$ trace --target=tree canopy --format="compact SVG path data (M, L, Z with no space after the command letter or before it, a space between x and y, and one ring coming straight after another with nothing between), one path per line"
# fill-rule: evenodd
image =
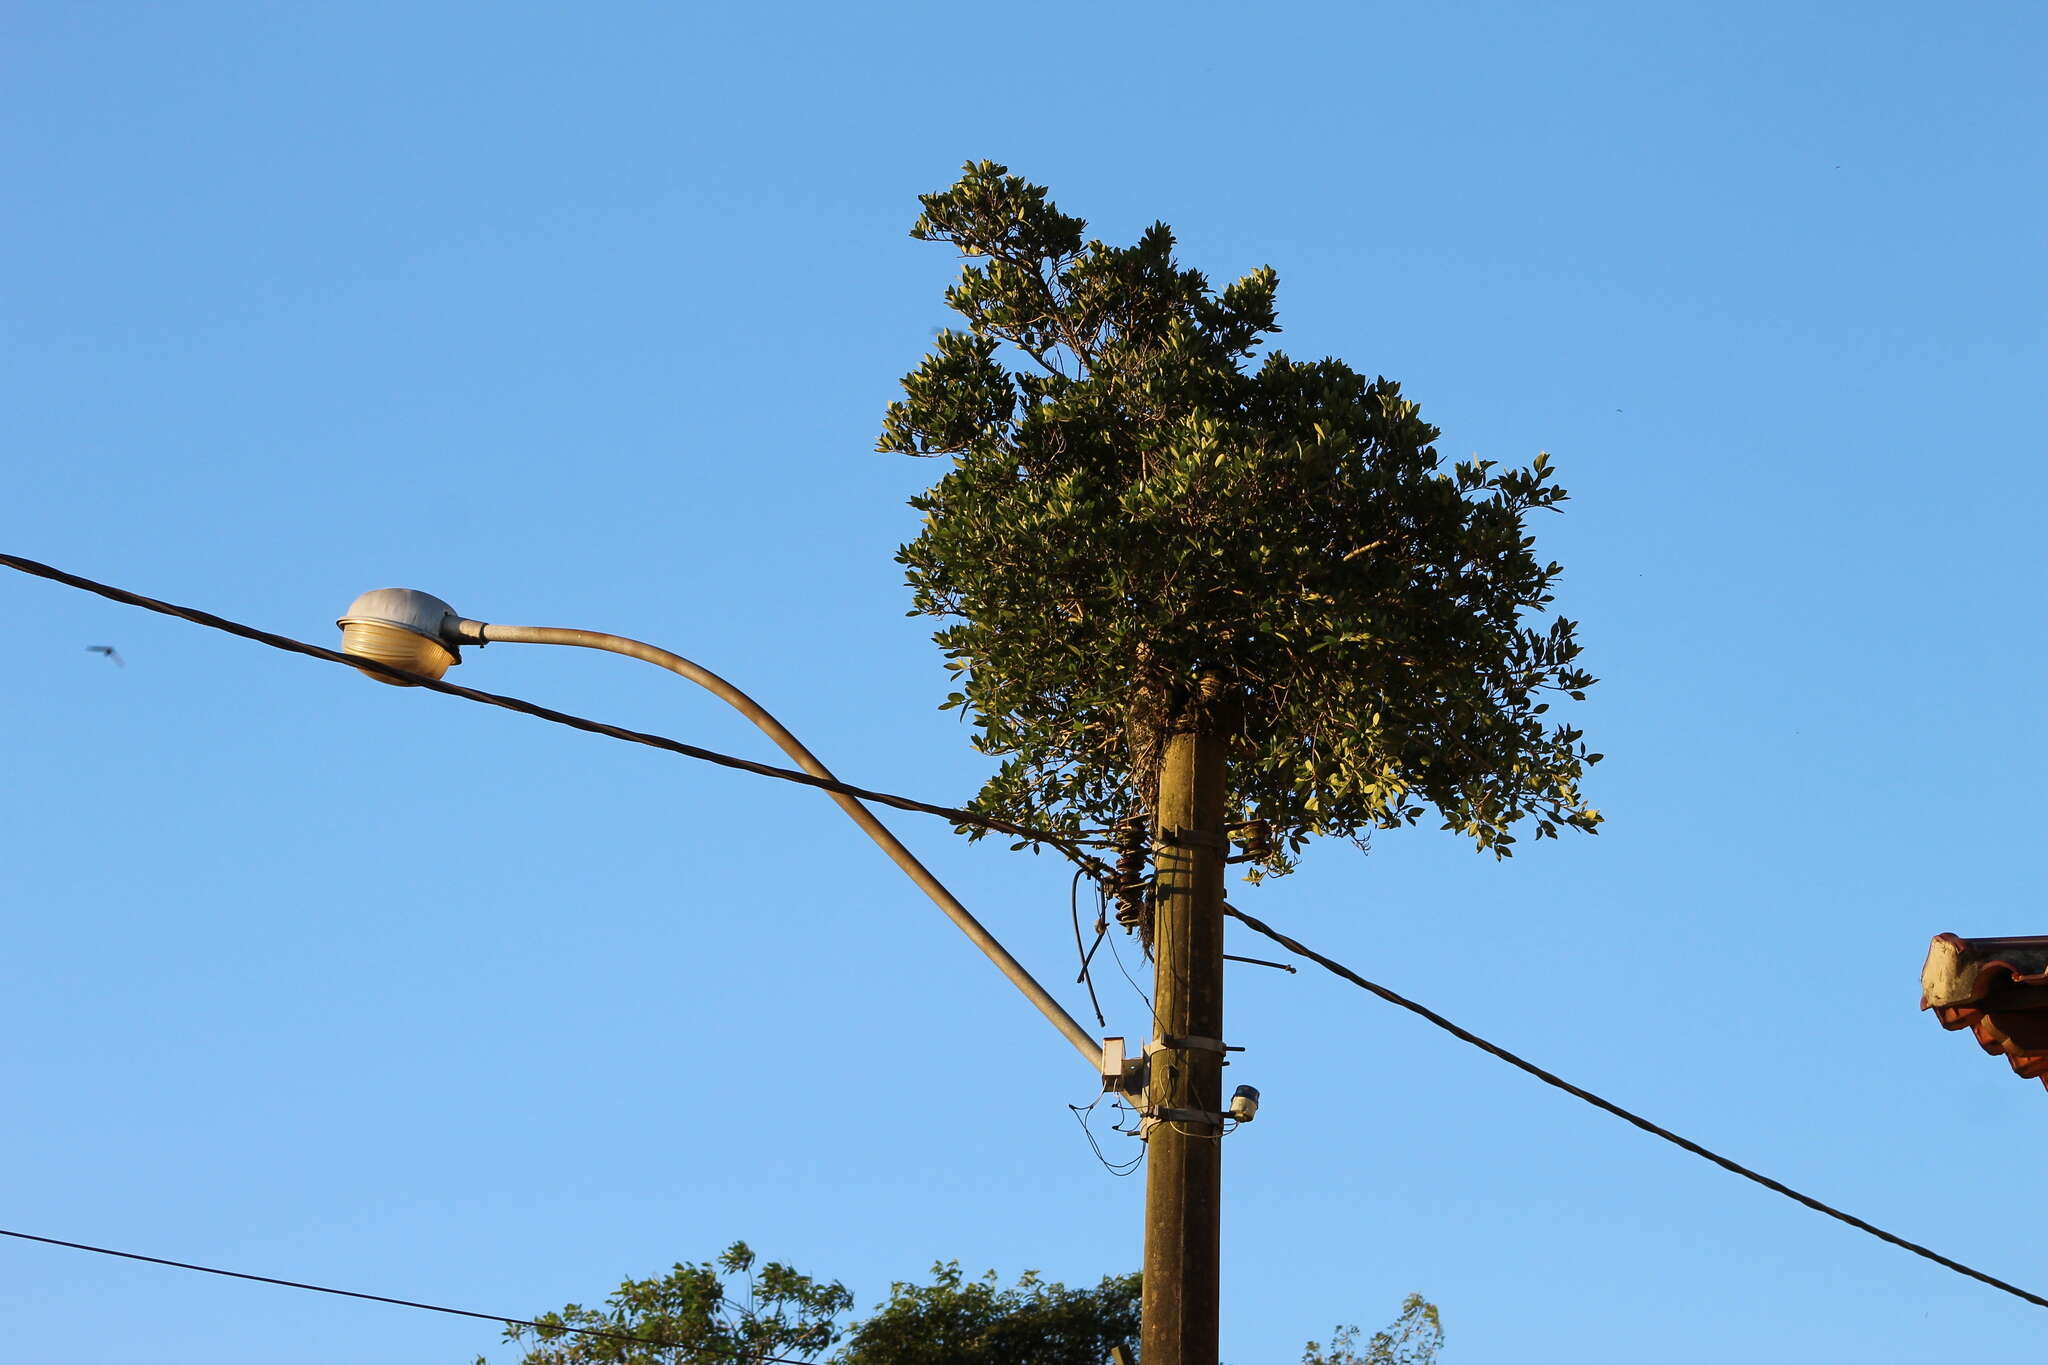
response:
M887 1303L851 1331L847 1346L833 1365L1106 1365L1112 1347L1121 1346L1135 1361L1140 1321L1140 1275L1108 1276L1093 1290L1072 1290L1027 1271L1013 1288L1001 1289L993 1270L979 1279L964 1278L956 1261L936 1264L931 1285L895 1283Z
M852 1307L852 1296L839 1282L820 1283L776 1261L763 1264L746 1244L736 1242L713 1261L675 1264L664 1277L624 1281L600 1310L573 1304L535 1318L536 1327L508 1326L506 1340L533 1342L520 1358L521 1365L754 1365L785 1358L809 1360L833 1346L842 1335L835 1319ZM648 1346L644 1342L673 1343L668 1346Z
M1565 501L1546 455L1521 468L1478 459L1446 465L1432 445L1438 434L1391 380L1365 377L1336 359L1252 358L1277 325L1274 270L1261 267L1219 291L1177 261L1172 230L1156 222L1131 247L1106 246L1049 201L1047 190L983 161L923 203L912 236L955 245L969 261L945 298L966 326L944 332L887 411L879 450L952 458L951 470L911 504L925 514L921 535L900 550L917 611L952 621L935 636L959 682L943 704L972 717L978 748L1004 761L973 802L977 812L1065 833L1098 833L1151 812L1165 739L1176 727L1213 725L1234 735L1228 769L1235 820L1265 822L1272 840L1261 870L1283 872L1311 834L1351 836L1414 822L1433 806L1449 828L1506 857L1525 818L1539 838L1599 824L1578 790L1589 754L1578 729L1547 719L1551 699L1588 688L1571 620L1531 621L1551 605L1560 566L1536 558L1526 518Z
M1399 1318L1387 1328L1371 1336L1362 1352L1357 1347L1357 1326L1337 1326L1328 1347L1313 1341L1307 1343L1301 1365L1434 1365L1444 1339L1438 1309L1415 1293L1406 1297Z
M664 1277L624 1281L600 1310L575 1304L535 1317L536 1327L508 1326L505 1339L525 1346L518 1365L768 1365L772 1362L814 1362L818 1365L1107 1365L1114 1347L1137 1363L1141 1278L1135 1273L1106 1277L1093 1289L1072 1289L1029 1270L1005 1289L993 1271L969 1279L952 1260L935 1264L930 1284L894 1283L887 1300L870 1317L844 1328L838 1320L853 1308L853 1296L839 1283L814 1280L779 1262L762 1262L745 1243L735 1243L713 1261L675 1264ZM1328 1348L1308 1342L1303 1365L1431 1365L1443 1338L1434 1306L1411 1294L1398 1321L1357 1350L1357 1328L1338 1327Z

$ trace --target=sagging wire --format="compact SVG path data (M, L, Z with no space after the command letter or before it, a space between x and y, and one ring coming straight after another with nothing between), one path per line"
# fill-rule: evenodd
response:
M1206 1132L1191 1130L1182 1126L1178 1120L1161 1120L1163 1125L1186 1137L1205 1140L1218 1141L1232 1133L1242 1125L1236 1120L1225 1117L1221 1121L1222 1125L1217 1132Z
M980 829L1009 835L1021 841L1012 848L1045 845L1098 876L1112 876L1110 866L1084 851L1087 839L1016 824L962 809L938 805L717 752L662 736L636 731L549 708L522 699L483 691L416 674L364 656L352 655L267 631L192 607L180 606L18 556L0 552L0 565L97 595L285 651L347 666L434 692L514 712L567 727L794 784L805 785L897 809L938 816L951 822L957 830Z
M1076 981L1086 987L1099 1027L1106 1027L1106 1020L1092 983L1090 968L1092 957L1101 944L1107 932L1106 917L1099 911L1095 926L1096 936L1094 946L1083 948L1078 908L1078 886L1087 869L1077 867L1070 888L1070 910L1080 968Z
M1417 1016L1441 1030L1552 1087L1581 1100L1641 1130L1807 1208L1945 1268L2040 1307L2048 1308L2048 1296L2039 1295L1899 1236L1752 1169L1575 1084L1458 1025L1438 1013L1363 976L1226 902L1225 912L1254 930L1351 984Z
M181 1261L14 1230L0 1229L0 1236L216 1276L413 1309L541 1331L561 1333L632 1346L645 1346L660 1350L686 1351L690 1348L681 1342L637 1335L613 1329L580 1327L559 1323L550 1323L340 1288ZM814 1365L792 1357L762 1356L754 1358L765 1365Z
M1111 1162L1104 1153L1090 1126L1089 1117L1103 1099L1100 1094L1088 1106L1067 1105L1074 1115L1098 1161L1114 1176L1121 1178L1134 1174L1144 1161L1147 1149L1142 1147L1136 1155L1124 1162ZM1125 1129L1119 1124L1112 1124L1112 1131L1128 1136L1137 1134L1137 1129ZM1113 1108L1125 1108L1120 1101L1113 1101Z
M1155 1033L1158 1026L1157 1012L1153 1002L1122 962L1120 954L1114 939L1108 940L1113 959L1119 971L1145 1005Z
M981 827L1054 848L1081 867L1115 884L1120 902L1128 908L1136 885L1081 849L1095 839L1070 837L722 754L663 737L614 726L526 702L417 675L377 661L309 644L192 608L175 605L10 554L0 553L0 565L125 603L287 651L370 672L436 692L516 712L561 725L788 782L821 788L862 800L947 818L958 828ZM1226 903L1225 911L1293 952L1538 1079L1739 1176L1869 1235L2037 1306L2048 1307L2048 1296L2038 1295L1893 1234L1727 1158L1567 1081L1456 1025L1437 1013L1365 978ZM517 1325L538 1326L523 1320L219 1269L1 1229L0 1235L207 1273ZM1156 1009L1123 965L1112 940L1112 958L1157 1021ZM673 1345L588 1329L562 1329L642 1344Z

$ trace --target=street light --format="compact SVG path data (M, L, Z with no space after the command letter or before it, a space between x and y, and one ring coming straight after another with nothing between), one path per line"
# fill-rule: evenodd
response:
M341 651L434 679L441 678L449 667L461 661L456 642L458 627L479 624L462 620L447 603L431 595L407 589L381 589L361 594L337 623L343 629ZM415 686L410 682L369 670L357 670L373 680L397 686Z
M501 642L569 645L607 651L653 663L693 681L728 703L763 731L808 775L836 782L834 775L767 711L729 682L677 654L627 637L574 629L490 624L463 618L444 600L411 589L381 589L361 594L337 623L343 630L342 651L437 680L460 661L460 646ZM1100 1042L1084 1030L863 804L848 795L826 792L1073 1045L1104 1080L1105 1088L1124 1091L1136 1082L1131 1064L1124 1060L1121 1038ZM358 670L381 682L410 687L414 684L367 670Z

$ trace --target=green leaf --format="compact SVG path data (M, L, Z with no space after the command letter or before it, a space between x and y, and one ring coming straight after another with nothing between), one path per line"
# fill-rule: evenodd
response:
M963 325L942 335L884 414L881 449L951 458L943 476L911 505L925 516L921 534L899 550L916 611L947 623L937 636L957 687L941 706L975 718L974 747L1003 761L974 809L1023 823L1103 829L1150 810L1166 735L1178 727L1223 725L1237 734L1229 766L1232 804L1270 822L1276 848L1415 821L1431 805L1477 847L1510 857L1506 826L1521 813L1588 831L1598 820L1578 812L1579 731L1541 728L1551 692L1582 701L1590 684L1570 619L1542 621L1560 566L1537 558L1525 516L1564 501L1547 452L1522 469L1484 458L1445 463L1433 445L1438 435L1393 380L1367 377L1334 358L1300 362L1265 346L1278 329L1275 272L1261 266L1219 291L1175 259L1172 230L1157 223L1126 248L1086 238L1086 222L1060 213L1045 190L984 161L923 202L913 236L952 244L970 259L946 298Z

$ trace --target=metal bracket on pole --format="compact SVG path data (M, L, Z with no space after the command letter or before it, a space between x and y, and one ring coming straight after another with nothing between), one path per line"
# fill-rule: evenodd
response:
M1201 1126L1204 1136L1221 1136L1224 1115L1201 1110L1153 1105L1146 1094L1136 1105L1139 1118L1139 1137L1147 1140L1152 1128L1162 1122ZM1149 1079L1151 1060L1154 1054L1162 1052L1207 1052L1222 1056L1230 1052L1244 1050L1214 1038L1163 1034L1147 1042L1143 1047L1145 1078Z
M1219 1134L1223 1131L1222 1115L1201 1110L1184 1108L1161 1107L1141 1113L1141 1136L1149 1132L1150 1128L1159 1123L1177 1123L1198 1124Z
M1100 1065L1102 1092L1119 1096L1132 1106L1139 1119L1138 1137L1145 1139L1159 1122L1200 1126L1204 1136L1220 1136L1229 1115L1186 1108L1153 1105L1149 1093L1152 1055L1162 1052L1190 1051L1220 1054L1244 1050L1207 1037L1162 1035L1144 1044L1140 1057L1128 1056L1124 1037L1104 1037Z
M1213 1038L1190 1036L1161 1035L1144 1044L1143 1051L1147 1057L1158 1051L1207 1051L1221 1055L1233 1051L1243 1051L1241 1047L1233 1047Z

